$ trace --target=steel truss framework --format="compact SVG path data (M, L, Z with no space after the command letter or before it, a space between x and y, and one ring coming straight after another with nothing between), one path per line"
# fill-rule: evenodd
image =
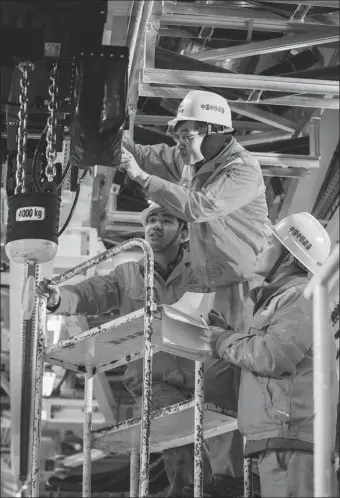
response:
M301 124L262 109L264 105L327 109L339 109L339 81L243 74L163 69L155 68L155 52L158 36L164 30L179 26L186 26L240 29L247 29L250 36L253 30L258 30L290 34L267 42L254 42L225 49L207 50L198 53L186 55L198 60L213 62L228 58L235 59L295 48L333 43L339 41L339 32L337 27L311 22L307 18L302 22L298 20L285 21L276 14L257 9L245 8L232 5L225 6L218 3L215 7L199 4L164 2L162 10L155 6L145 27L144 36L144 52L139 73L139 96L172 99L182 99L192 88L208 88L225 90L229 88L242 89L251 92L248 98L229 102L232 112L256 120L253 132L260 124L268 126L264 133L253 133L240 138L245 145L282 140L305 133L306 125L301 130ZM302 177L312 168L318 167L318 153L309 156L263 153L258 155L264 174L270 176L276 175L292 177ZM162 117L152 120L145 116L133 114L132 118L140 125L162 126L166 125L166 118ZM262 98L262 92L273 92L274 96ZM310 132L311 140L315 140L315 126ZM335 3L327 2L332 8Z

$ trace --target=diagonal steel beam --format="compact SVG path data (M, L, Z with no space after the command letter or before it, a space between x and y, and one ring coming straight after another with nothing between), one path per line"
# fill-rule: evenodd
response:
M292 137L292 133L282 133L282 131L278 131L274 130L274 131L265 132L261 133L252 133L243 136L237 137L237 141L246 147L246 146L258 144L269 143L282 140L288 140Z
M328 94L339 95L339 85L338 81L320 80L302 79L245 74L224 74L213 72L206 72L198 73L194 71L188 71L146 68L143 72L143 82L149 84L172 85L179 85L189 87L202 86L220 88L234 88L250 90L256 89L282 92L303 93L310 93L320 95Z
M314 29L312 32L282 37L275 39L268 40L240 45L231 47L212 50L206 50L201 52L189 54L192 59L203 61L216 61L229 59L238 59L240 58L289 50L296 48L326 44L338 41L340 37L338 28L329 28L318 31Z

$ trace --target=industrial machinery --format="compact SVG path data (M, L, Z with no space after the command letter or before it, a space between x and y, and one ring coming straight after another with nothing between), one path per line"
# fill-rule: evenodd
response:
M173 143L167 133L167 123L176 111L179 100L192 88L212 89L229 100L237 140L257 156L265 178L270 219L274 222L292 212L305 210L311 212L327 227L334 245L339 241L339 149L338 145L339 73L339 5L334 0L259 0L255 1L183 0L124 0L85 2L46 0L41 3L26 1L3 2L0 36L1 55L1 221L2 367L2 459L7 486L3 494L26 493L29 485L31 409L37 339L35 282L44 276L53 277L133 237L143 238L139 214L148 204L141 188L118 171L123 133L129 131L140 144ZM46 369L42 449L44 482L54 473L51 455L62 452L64 434L70 429L76 433L72 445L78 449L83 410L78 399L67 402L55 389L60 384L74 394L80 392L79 376L65 377L65 369ZM122 390L118 375L102 373L95 381L94 421L100 425L135 417L137 413L125 392L118 403L111 392ZM115 316L106 316L89 323L70 319L62 324L47 323L47 333L56 340L69 338ZM333 289L331 299L335 332L338 337L338 292ZM122 259L117 255L92 271L106 272ZM127 258L140 258L141 252L128 253ZM23 313L21 323L18 311L19 303ZM75 424L62 426L66 418ZM53 432L58 425L58 436Z

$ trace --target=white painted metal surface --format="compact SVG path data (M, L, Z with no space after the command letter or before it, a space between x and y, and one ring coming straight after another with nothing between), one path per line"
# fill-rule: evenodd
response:
M157 452L170 448L177 447L194 442L194 422L195 400L194 399L163 409L152 412L151 433L151 437L150 442L152 451ZM140 439L140 430L141 416L125 421L107 428L92 432L92 447L106 451L128 453L132 447L139 447ZM203 402L204 414L204 438L207 439L226 432L230 432L237 429L237 422L236 418L220 413L220 410L209 404Z
M143 331L144 309L143 308L120 318L113 320L102 325L81 333L69 339L62 341L57 344L47 348L45 360L53 364L58 359L58 365L62 366L60 362L67 362L69 368L72 364L75 371L80 367L92 368L95 367L99 371L107 366L115 367L114 362L132 354L143 350ZM155 320L153 325L154 331L153 344L158 345L160 337L160 320Z

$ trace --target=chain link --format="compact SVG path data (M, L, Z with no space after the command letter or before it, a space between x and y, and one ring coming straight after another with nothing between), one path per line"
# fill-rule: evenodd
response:
M34 70L34 64L27 61L25 61L18 64L18 68L21 72L20 87L20 93L19 97L20 107L18 115L19 120L18 125L17 152L16 184L15 190L15 194L26 192L24 184L25 176L26 151L27 145L27 129L28 115L27 111L28 101L28 88L29 84L28 79L28 73Z
M46 155L47 162L46 171L46 175L48 182L53 182L56 173L56 169L54 164L57 154L55 148L55 127L56 119L55 115L56 107L57 84L56 79L57 68L58 66L56 62L54 62L50 73L50 77L51 83L49 87L49 91L50 99L48 104L49 116L47 122L47 131L46 142L47 140Z

